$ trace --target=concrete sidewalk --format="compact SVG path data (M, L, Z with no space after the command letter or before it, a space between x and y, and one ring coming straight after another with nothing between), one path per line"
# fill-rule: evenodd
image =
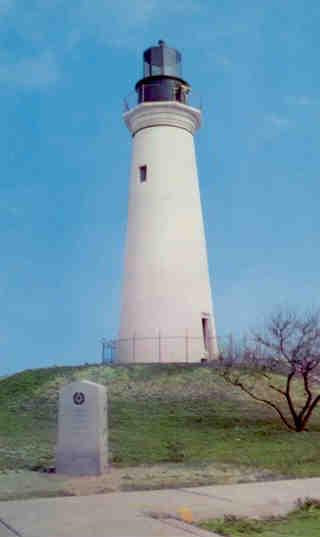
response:
M0 502L0 537L161 537L189 537L196 535L204 537L213 535L178 521L180 510L184 508L191 510L194 521L231 514L241 516L265 516L285 514L293 507L298 498L310 497L320 499L320 478L313 478L272 482L254 483L153 491L111 493L102 495L20 501Z

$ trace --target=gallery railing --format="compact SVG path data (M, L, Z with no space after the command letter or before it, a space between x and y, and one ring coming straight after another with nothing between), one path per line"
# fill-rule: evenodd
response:
M139 90L142 102L155 102L168 101L179 102L186 105L195 108L202 110L202 100L200 96L192 91L189 92L182 95L178 91L173 88L168 88L168 91L164 99L160 89L160 85L155 83L155 84L142 85ZM124 104L124 112L126 112L138 105L138 95L134 91L124 98L123 106ZM147 93L152 92L152 98L148 99L147 97ZM158 92L159 96L157 99L157 93Z

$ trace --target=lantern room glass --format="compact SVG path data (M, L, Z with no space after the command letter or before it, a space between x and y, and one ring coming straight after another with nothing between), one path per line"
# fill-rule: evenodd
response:
M163 42L160 42L159 46L147 49L144 53L144 77L157 76L161 75L170 76L181 78L182 74L181 65L181 53L175 49L167 47Z

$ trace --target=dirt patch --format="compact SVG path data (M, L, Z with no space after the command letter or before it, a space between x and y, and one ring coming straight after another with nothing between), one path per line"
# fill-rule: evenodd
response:
M81 477L69 479L65 484L66 491L73 494L78 495L94 494L113 491L148 490L166 488L176 488L190 486L197 486L219 484L228 484L246 482L252 482L280 478L267 470L255 469L247 467L237 467L232 465L213 463L189 464L169 463L147 466L120 468L111 467L107 473L101 476L95 477Z
M277 479L282 476L273 474L269 471L265 470L214 463L189 464L177 463L169 463L147 466L142 466L122 468L112 467L104 474L100 476L69 477L67 476L26 471L11 471L0 474L0 500L25 499L35 497L68 496L77 496L99 494L120 491L145 490L168 488L175 488L219 484L227 484Z
M0 500L2 501L18 499L26 499L34 497L44 497L68 495L68 491L64 489L64 484L66 480L64 476L51 475L49 479L48 475L31 471L20 470L18 471L8 471L0 473Z

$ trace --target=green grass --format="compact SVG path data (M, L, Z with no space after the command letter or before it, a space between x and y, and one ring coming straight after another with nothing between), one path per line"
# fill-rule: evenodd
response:
M214 369L196 366L142 365L117 367L98 366L66 367L26 371L0 380L0 472L9 469L34 469L54 465L54 451L56 439L57 405L59 387L78 378L91 380L108 386L109 408L109 434L112 462L120 466L131 466L143 464L155 464L168 461L189 464L208 461L248 466L267 471L275 477L307 477L320 475L320 421L318 410L310 425L310 431L306 433L294 433L287 431L274 414L261 404L254 402L235 388L226 385Z
M218 519L204 522L198 525L202 528L215 532L218 532L221 536L234 537L319 537L320 533L320 507L319 502L309 500L301 507L288 514L287 517L276 518L262 521L262 520L243 519L229 516L222 519Z

